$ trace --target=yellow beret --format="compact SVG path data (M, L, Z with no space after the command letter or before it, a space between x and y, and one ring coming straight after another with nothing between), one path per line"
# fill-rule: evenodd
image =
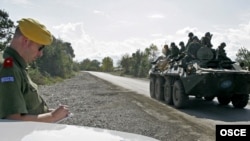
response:
M37 43L44 45L50 45L52 43L53 39L52 34L48 31L44 25L33 19L29 18L24 18L18 21L19 25L18 26L23 35L29 39Z

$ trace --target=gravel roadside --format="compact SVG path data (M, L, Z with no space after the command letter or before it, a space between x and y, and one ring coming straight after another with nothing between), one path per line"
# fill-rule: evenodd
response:
M93 76L86 72L80 72L75 77L53 85L47 86L39 86L39 91L51 108L52 107L56 107L60 104L64 104L69 105L70 109L74 116L63 121L59 124L64 124L86 126L101 128L139 134L155 138L164 141L211 141L215 140L214 131L198 123L199 121L188 120L188 118L176 113L172 108L158 102L145 96L137 94L129 90L119 87Z

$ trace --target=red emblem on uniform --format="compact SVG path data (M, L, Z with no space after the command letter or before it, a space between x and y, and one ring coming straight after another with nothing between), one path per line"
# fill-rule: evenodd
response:
M8 59L7 57L4 61L3 66L4 68L8 68L13 67L13 60L10 56Z

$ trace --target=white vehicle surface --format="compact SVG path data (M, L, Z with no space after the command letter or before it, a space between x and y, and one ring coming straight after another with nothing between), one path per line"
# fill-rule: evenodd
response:
M81 126L70 125L51 123L32 122L22 121L0 120L0 140L3 141L83 141L81 140L88 141L158 141L158 140L148 137L142 135L123 132L117 131L98 128L89 127Z

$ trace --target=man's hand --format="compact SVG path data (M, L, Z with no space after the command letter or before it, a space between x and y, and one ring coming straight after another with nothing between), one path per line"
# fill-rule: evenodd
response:
M67 105L60 105L59 107L51 111L51 115L55 122L56 122L65 118L69 116L70 114L69 110Z

